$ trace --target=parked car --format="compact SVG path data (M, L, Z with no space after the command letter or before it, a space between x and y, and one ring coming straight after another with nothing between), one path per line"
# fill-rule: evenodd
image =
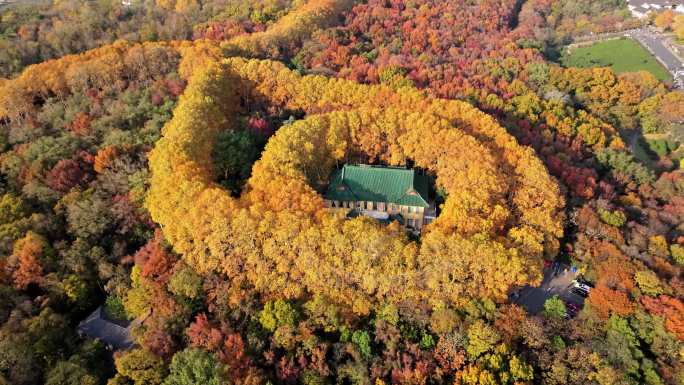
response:
M589 293L588 291L578 287L573 287L571 290L571 292L582 297L587 297Z
M583 277L581 276L577 276L575 280L572 282L577 282L583 284L592 288L594 287L594 285Z
M591 289L591 287L585 284L581 283L575 281L574 283L573 281L573 287L587 292L588 293Z
M565 304L568 311L574 314L580 311L581 309L580 305L577 304L572 302L566 301Z

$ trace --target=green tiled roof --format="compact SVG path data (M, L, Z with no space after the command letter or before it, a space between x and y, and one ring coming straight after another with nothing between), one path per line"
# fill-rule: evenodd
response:
M325 198L330 200L345 201L364 201L385 202L409 206L429 207L428 200L428 181L426 175L420 175L412 169L393 167L385 167L365 165L344 165L341 170L336 170L331 179Z

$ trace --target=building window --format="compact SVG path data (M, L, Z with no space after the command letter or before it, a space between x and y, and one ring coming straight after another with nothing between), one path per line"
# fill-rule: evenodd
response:
M386 210L385 205L385 203L383 202L378 202L377 206L379 211L383 211L384 212Z

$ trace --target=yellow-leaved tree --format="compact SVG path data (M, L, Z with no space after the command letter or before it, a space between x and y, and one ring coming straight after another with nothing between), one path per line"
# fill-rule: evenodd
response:
M313 76L299 76L276 62L233 58L213 65L194 76L150 158L152 180L147 206L173 246L196 270L222 272L235 283L251 285L268 297L299 297L306 293L321 294L359 314L366 314L376 305L384 302L415 309L442 304L461 305L473 298L484 297L504 299L510 286L539 282L541 275L541 255L557 251L557 239L562 233L562 200L557 185L531 150L520 146L493 119L465 103L429 98L414 90L360 85L349 81ZM407 239L399 225L383 226L365 217L347 220L326 210L317 190L323 188L336 164L360 157L389 164L403 164L409 159L435 175L438 186L446 191L447 199L441 217L427 229L420 244ZM254 103L269 104L278 108L304 110L308 117L280 128L267 145L241 197L236 199L214 182L210 156L215 136L222 130L233 130L240 107Z

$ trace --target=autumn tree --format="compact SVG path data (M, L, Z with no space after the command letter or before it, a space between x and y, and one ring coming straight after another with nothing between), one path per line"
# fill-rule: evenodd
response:
M164 385L192 385L196 384L219 385L223 383L221 367L212 354L202 350L194 348L189 348L175 354L169 366L169 374L163 382Z
M663 295L657 298L646 297L642 297L641 300L647 310L653 313L664 317L667 330L674 334L680 340L684 339L684 319L682 316L684 308L684 304L678 299Z
M240 335L224 325L217 325L210 322L205 313L200 313L186 331L191 346L204 349L217 354L218 359L230 368L231 374L236 377L248 376L251 362L245 351L245 343Z
M544 307L543 312L546 316L551 318L562 319L566 314L566 307L562 299L557 296L555 296L548 299L544 302Z
M672 29L676 35L680 39L684 38L684 16L680 15L676 15L678 16L675 16L674 21L672 25Z
M80 185L88 181L90 178L88 165L76 160L68 159L62 159L50 170L46 176L46 182L49 187L60 192L67 192L73 187Z
M0 249L4 253L9 253L13 245L14 241L20 238L28 228L30 224L29 211L22 199L12 194L3 194L0 198Z
M130 379L136 385L157 385L161 384L166 376L166 368L162 360L147 350L141 348L137 348L118 355L115 359L115 364L117 372L117 376L121 376Z
M9 268L11 269L13 282L16 288L25 289L31 284L35 284L42 285L45 271L43 266L50 250L46 240L41 236L33 232L29 232L23 237L15 242L13 252L9 260Z
M603 285L598 285L589 292L588 302L596 311L599 316L606 319L611 313L619 316L625 316L631 314L634 310L634 305L625 292L620 290L615 290Z
M200 276L189 267L180 267L170 279L168 285L169 290L174 294L186 297L192 300L198 299L202 292L202 277Z
M658 14L655 19L654 22L656 26L664 30L671 29L675 18L675 14L673 10L668 9Z
M475 359L482 354L494 349L495 345L499 342L500 338L496 330L481 320L478 320L469 327L467 336L468 340L468 344L466 350L471 359Z
M465 302L464 296L487 296L503 300L511 282L486 278L504 264L512 271L499 277L515 278L519 284L540 279L536 267L523 274L524 266L537 266L529 257L555 252L560 227L556 213L562 203L555 185L537 159L524 151L493 121L460 103L427 98L422 112L405 111L425 96L406 87L395 93L386 88L334 82L316 77L300 77L272 63L237 59L226 62L241 78L234 78L219 66L197 75L189 85L172 122L167 126L166 134L152 154L153 182L147 202L155 220L173 225L164 226L165 235L189 265L200 273L219 270L230 276L242 275L240 266L247 261L255 267L247 270L247 277L262 291L295 298L305 290L324 293L334 301L346 302L359 313L368 313L377 298L371 297L420 296L418 287L399 293L397 281L413 286L406 272L390 267L417 249L394 228L384 229L364 219L342 222L339 218L322 216L323 203L315 189L324 185L334 164L358 150L388 164L401 164L409 158L437 174L437 183L445 187L449 195L444 211L421 247L416 268L429 271L427 287L432 302ZM259 95L271 95L270 102L288 109L311 109L307 96L292 91L293 85L299 84L332 108L351 104L359 110L333 112L304 119L282 127L270 140L260 160L253 167L246 194L237 200L214 186L211 153L214 138L222 131L234 129L236 122L229 120L236 95L223 92L231 81L256 81ZM468 271L472 265L469 255L488 254L476 262L491 261L477 282L447 279L444 271ZM339 274L330 262L341 256L347 269L365 277L363 290L351 290L347 277L331 281L321 277ZM374 238L388 245L381 263L360 258ZM423 142L427 128L450 144L447 154L434 153L435 146ZM520 176L509 174L498 155L502 151L520 163ZM223 255L225 247L194 248L196 236L211 244L234 243L230 256ZM466 116L475 123L467 132L459 132L449 123L459 116ZM362 135L387 138L388 147L372 147ZM299 271L288 268L272 270L272 262L282 266L303 266L314 263L321 267ZM203 114L201 135L186 135L187 130L197 130L194 113ZM200 207L211 205L215 216L209 228ZM509 237L515 247L505 247L495 238L477 232ZM199 95L210 92L226 102L215 103ZM359 254L349 253L345 245L352 238ZM514 206L522 215L514 221L507 220ZM506 201L506 190L516 188L515 199ZM375 277L385 277L390 270L396 279L369 278L375 268ZM388 104L388 96L395 99L393 108L377 109ZM477 135L502 139L478 142ZM259 88L264 87L281 87L280 93ZM354 95L349 101L338 99L341 94ZM314 262L310 256L331 254ZM269 273L282 276L274 279L264 279ZM344 227L341 238L333 229ZM465 170L459 164L478 165ZM457 149L466 147L474 150L466 153ZM330 86L339 88L341 93L331 92ZM342 93L343 86L355 91ZM288 250L296 244L297 253ZM188 187L178 188L179 181ZM473 180L461 184L456 180Z

